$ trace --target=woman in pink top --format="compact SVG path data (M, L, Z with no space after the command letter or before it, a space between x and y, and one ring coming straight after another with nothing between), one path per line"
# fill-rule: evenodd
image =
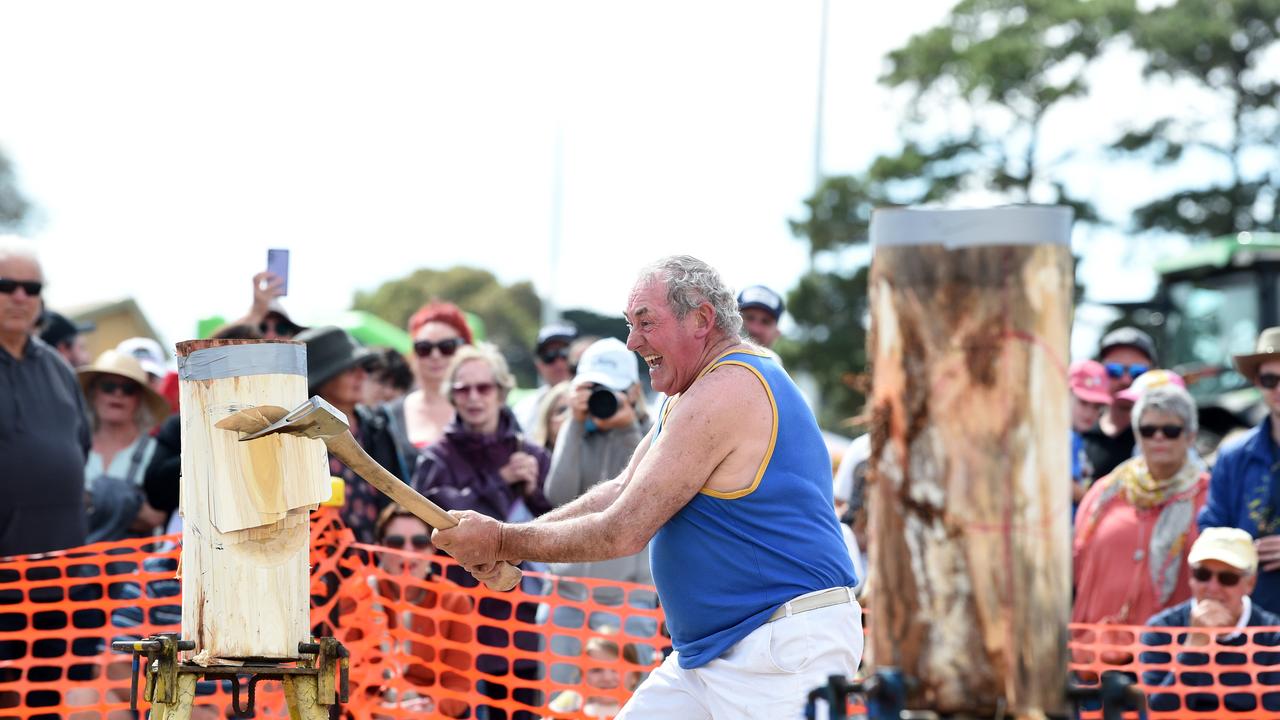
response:
M1209 474L1192 448L1197 429L1196 405L1175 374L1167 371L1151 371L1173 376L1162 384L1153 382L1138 398L1131 416L1138 439L1139 455L1123 463L1091 487L1082 499L1076 515L1073 552L1075 595L1072 622L1141 625L1158 612L1190 598L1188 551L1197 534L1195 516L1206 500Z

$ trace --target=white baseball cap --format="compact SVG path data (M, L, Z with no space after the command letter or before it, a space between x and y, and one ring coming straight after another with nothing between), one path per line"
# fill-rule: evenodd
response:
M117 352L134 357L148 374L158 377L164 377L168 372L165 366L166 356L159 342L151 338L138 336L121 341L116 348Z
M597 383L618 392L623 392L639 381L638 356L626 348L625 344L614 338L603 338L591 344L583 353L578 363L574 384Z

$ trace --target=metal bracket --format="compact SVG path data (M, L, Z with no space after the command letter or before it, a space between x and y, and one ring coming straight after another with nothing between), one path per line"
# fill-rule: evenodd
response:
M320 638L317 642L299 643L299 659L296 666L288 666L266 660L234 666L204 666L178 662L178 653L195 649L195 641L180 640L176 632L152 635L144 640L112 642L112 651L133 654L133 673L131 681L130 708L137 712L139 669L145 672L146 683L142 697L154 705L172 705L177 701L178 676L193 675L207 679L229 679L233 686L232 708L238 717L251 717L255 711L257 683L264 680L282 680L287 676L313 676L317 683L317 704L327 706L348 701L349 677L349 651L333 637ZM247 680L247 705L241 706L241 680ZM144 667L140 661L144 655L147 659Z

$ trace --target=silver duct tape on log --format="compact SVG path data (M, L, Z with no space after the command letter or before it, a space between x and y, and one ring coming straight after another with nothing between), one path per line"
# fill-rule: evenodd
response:
M178 357L179 375L182 381L211 380L265 374L287 374L307 376L305 345L290 343L254 343L220 346L198 350L185 357Z
M872 216L869 235L872 247L912 245L941 245L949 250L977 246L1070 244L1073 210L1063 206L1010 206L1000 208L955 210L912 208L894 208L876 209Z

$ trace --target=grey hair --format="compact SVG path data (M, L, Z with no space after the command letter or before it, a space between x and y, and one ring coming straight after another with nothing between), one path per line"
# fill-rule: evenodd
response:
M1183 422L1190 433L1198 432L1198 415L1195 401L1184 388L1171 384L1165 384L1148 389L1139 397L1131 414L1131 423L1136 434L1143 416L1147 411L1161 411L1178 416Z
M707 263L688 255L678 255L665 257L643 268L639 277L640 281L662 281L666 283L667 301L677 319L682 319L706 301L713 307L716 326L729 337L737 337L741 334L742 320L735 294L723 281L719 273Z
M501 390L503 399L515 385L515 380L505 359L494 344L488 343L479 343L475 345L465 345L459 348L453 357L442 381L441 392L452 403L451 389L460 366L469 361L480 360L489 366L493 373L495 382Z
M40 267L35 244L29 240L15 235L0 235L0 263L15 258L19 258L27 260Z

